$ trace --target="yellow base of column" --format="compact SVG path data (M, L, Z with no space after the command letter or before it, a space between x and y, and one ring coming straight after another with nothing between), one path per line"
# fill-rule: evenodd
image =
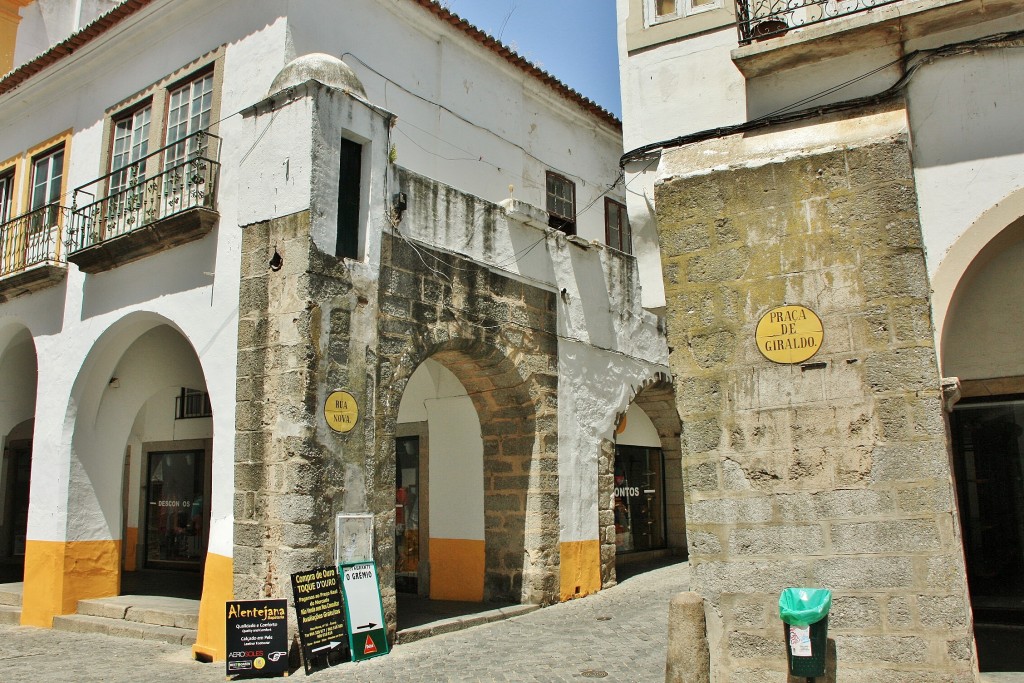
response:
M120 541L92 541L60 542L28 540L26 546L21 624L50 628L54 616L76 612L78 600L115 596L120 593Z
M601 587L601 572L600 543L597 539L589 541L579 541L561 542L560 547L560 600L564 601L584 596L599 591Z
M430 598L436 600L445 600L479 602L483 602L485 563L485 542L480 540L429 538L430 574Z
M202 594L200 605L197 640L192 649L193 657L204 661L221 661L226 659L226 611L225 603L233 599L233 559L208 552L206 559Z

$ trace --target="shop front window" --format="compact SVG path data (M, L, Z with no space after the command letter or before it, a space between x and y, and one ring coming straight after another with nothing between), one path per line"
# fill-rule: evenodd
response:
M614 475L614 512L617 554L666 548L664 485L664 457L661 449L630 446L617 446L616 451Z
M202 451L179 451L175 452L153 452L149 454L147 485L146 561L148 567L189 569L198 568L205 553L206 536L205 532L203 498L204 455Z
M419 503L420 487L419 464L419 437L406 437L396 439L396 513L395 521L396 573L396 591L416 593L418 589L419 553Z

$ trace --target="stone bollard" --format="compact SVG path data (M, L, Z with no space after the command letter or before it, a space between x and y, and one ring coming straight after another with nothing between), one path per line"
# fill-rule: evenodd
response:
M670 602L668 621L668 635L665 683L710 683L710 661L705 622L703 600L699 593L692 592L683 592L675 595Z

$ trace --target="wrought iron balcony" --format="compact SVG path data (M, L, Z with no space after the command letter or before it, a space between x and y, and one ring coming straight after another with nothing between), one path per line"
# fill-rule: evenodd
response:
M745 45L754 41L782 35L791 29L820 23L896 2L901 0L736 0L739 43Z
M69 209L54 203L14 218L0 225L0 300L19 294L36 290L54 284L63 278L66 270L61 248L62 233L71 221L71 213Z
M167 146L75 190L72 223L67 232L67 260L76 264L86 273L100 272L170 247L200 238L209 232L217 218L215 200L219 166L220 137L201 131L180 141ZM77 206L82 197L92 198L85 206Z

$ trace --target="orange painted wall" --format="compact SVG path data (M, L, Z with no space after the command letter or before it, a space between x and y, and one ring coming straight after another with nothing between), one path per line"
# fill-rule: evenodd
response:
M596 540L582 541L561 542L560 547L560 599L564 601L583 596L599 591L601 587L600 556L600 542Z
M233 600L233 559L208 552L206 559L202 594L200 605L197 640L192 649L193 656L204 661L221 661L226 659L226 639L225 602Z
M485 545L483 540L430 538L429 543L430 573L430 598L437 600L449 600L482 602L483 598L485 565Z
M28 540L26 544L23 603L21 621L22 625L50 627L54 616L73 613L77 610L77 601L85 599L116 596L120 593L120 541L92 541L60 542Z

